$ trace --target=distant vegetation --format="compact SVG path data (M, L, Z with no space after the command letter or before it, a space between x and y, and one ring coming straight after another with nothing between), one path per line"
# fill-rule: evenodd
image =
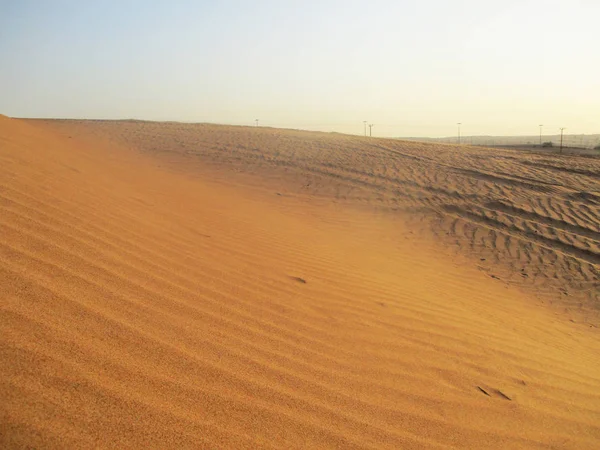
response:
M542 145L542 147L553 147L553 143L549 141L548 142L544 142Z

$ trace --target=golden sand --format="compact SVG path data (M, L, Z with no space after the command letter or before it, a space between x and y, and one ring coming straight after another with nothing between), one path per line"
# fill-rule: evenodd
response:
M600 203L599 161L404 142L285 130L133 122L28 121L0 117L0 447L121 448L599 448L600 444L600 338L597 322Z

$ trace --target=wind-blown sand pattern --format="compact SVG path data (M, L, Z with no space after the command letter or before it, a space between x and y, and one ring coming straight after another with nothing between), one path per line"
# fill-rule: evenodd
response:
M236 448L596 448L600 445L600 343L597 327L600 165L597 160L432 145L285 130L135 122L26 121L0 117L0 354L0 443L1 447ZM534 288L544 302L552 300L561 310L544 305L531 295ZM571 321L577 311L587 319Z
M288 188L288 193L317 196L353 204L362 204L412 212L411 217L425 222L434 235L454 244L457 251L464 253L467 249L483 270L496 273L506 282L519 285L550 302L557 303L588 318L588 309L600 311L600 158L536 154L516 151L362 138L344 135L285 130L219 126L199 124L161 123L134 121L49 121L50 125L70 132L105 136L153 155L161 155L178 167L223 168L260 175L259 182L263 187L268 179L273 189Z

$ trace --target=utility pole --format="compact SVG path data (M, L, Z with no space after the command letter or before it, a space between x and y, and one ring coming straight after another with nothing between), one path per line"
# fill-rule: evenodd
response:
M542 132L543 124L540 124L539 126L540 130L539 137L539 144L541 148L542 145Z
M369 137L372 137L372 128L374 125L375 124L370 124L368 125L369 127Z
M566 128L565 127L561 127L560 129L561 133L560 148L560 152L562 155L563 143L563 133Z
M367 121L363 121L364 127L364 136L366 137L367 134L366 129L367 125Z
M458 145L460 145L461 138L461 134L460 129L461 131L461 124L463 123L457 123L458 129Z
M256 125L257 128L259 125L259 119L255 119Z

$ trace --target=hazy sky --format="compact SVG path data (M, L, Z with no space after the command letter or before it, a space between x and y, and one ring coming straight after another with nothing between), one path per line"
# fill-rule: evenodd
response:
M0 114L25 117L126 118L243 124L250 125L259 117L260 125L362 133L364 119L374 124L374 136L454 136L457 122L462 122L462 134L536 134L541 123L546 133L555 134L561 125L570 133L600 133L600 0L484 0L356 1L348 0L260 1L54 1L0 0Z

